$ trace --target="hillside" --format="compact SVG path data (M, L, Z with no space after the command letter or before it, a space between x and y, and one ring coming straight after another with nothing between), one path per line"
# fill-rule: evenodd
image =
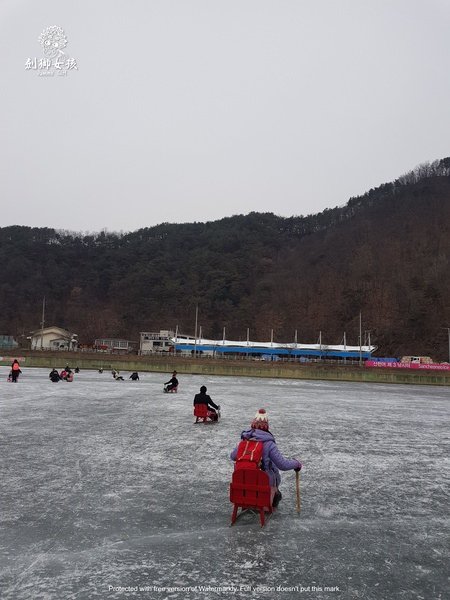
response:
M299 341L316 341L321 330L324 343L339 343L345 330L348 343L358 343L359 311L363 311L363 330L369 330L382 355L423 354L448 361L448 340L446 327L450 327L450 158L422 167L348 202L346 206L305 217L282 218L270 213L241 215L207 223L163 224L126 234L102 233L88 235L19 226L0 228L0 333L25 336L40 325L42 298L46 297L46 323L62 325L78 333L81 342L92 342L96 336L119 336L137 340L139 331L178 327L182 332L193 333L196 303L204 337L220 337L225 326L228 338L245 338L249 326L252 339L269 339L272 327L276 341L293 340L297 328Z

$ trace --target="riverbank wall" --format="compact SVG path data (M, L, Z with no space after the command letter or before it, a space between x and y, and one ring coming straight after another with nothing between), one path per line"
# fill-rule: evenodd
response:
M179 375L186 374L268 378L333 381L427 385L450 386L450 372L429 372L386 368L382 369L367 368L363 366L329 365L242 360L203 358L199 359L179 357L170 355L152 356L121 355L97 353L30 351L17 350L15 354L5 352L0 358L0 365L10 365L14 358L18 358L23 370L30 367L56 368L60 371L67 363L72 368L99 370L108 370L148 372L160 372L166 376L176 369Z

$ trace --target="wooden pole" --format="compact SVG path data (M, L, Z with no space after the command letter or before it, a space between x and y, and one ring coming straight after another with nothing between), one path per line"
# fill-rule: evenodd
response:
M194 352L194 358L196 358L197 352L197 334L198 316L198 304L196 305L195 320L195 333Z
M359 317L359 324L360 334L359 332L360 346L359 365L361 368L362 366L362 315L360 310Z
M300 503L300 475L299 471L296 471L296 507L297 513L300 513L301 506Z
M45 315L45 295L43 299L42 311L41 330L41 350L43 350L43 339L44 335Z

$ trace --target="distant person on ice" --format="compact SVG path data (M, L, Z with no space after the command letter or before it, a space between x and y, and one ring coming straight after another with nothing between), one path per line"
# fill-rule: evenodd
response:
M11 366L11 381L16 383L21 372L19 363L17 359L14 359L14 360Z
M113 377L116 381L124 381L124 379L121 375L120 377L119 371L114 370L112 371Z
M256 414L251 424L250 429L243 431L241 435L241 440L254 440L263 443L262 459L260 468L269 475L269 481L274 493L272 506L276 507L281 499L281 493L278 488L280 484L281 480L279 469L283 471L291 470L300 471L303 465L297 460L285 458L280 452L276 444L274 436L270 433L268 417L265 409L259 409ZM238 457L238 447L236 447L231 454L231 458L234 462Z
M213 421L218 421L218 411L220 411L220 406L215 404L212 400L210 396L206 394L207 390L206 386L201 386L200 393L196 394L194 398L194 403L193 401L194 406L200 404L204 404L207 406L209 415Z
M133 381L135 381L139 380L139 376L137 372L133 372L130 376L129 378Z
M164 383L165 388L164 388L166 392L170 392L173 389L177 388L179 383L177 377L176 378L177 372L173 371L172 377L168 382Z
M53 382L59 382L60 378L60 376L56 368L53 368L51 372L49 374L49 379Z

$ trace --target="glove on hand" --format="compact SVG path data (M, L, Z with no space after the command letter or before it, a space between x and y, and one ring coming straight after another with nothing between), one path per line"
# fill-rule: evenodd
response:
M302 468L302 464L298 461L297 461L299 466L293 470L297 471L295 472L299 472Z

